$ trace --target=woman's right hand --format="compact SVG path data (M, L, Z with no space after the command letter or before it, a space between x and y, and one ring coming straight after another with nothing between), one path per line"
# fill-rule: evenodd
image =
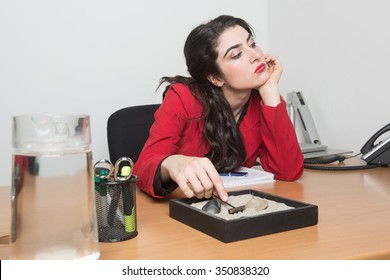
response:
M164 160L161 164L161 179L164 181L171 179L176 182L183 193L189 198L196 196L198 198L209 198L214 195L219 197L221 200L226 201L228 197L221 178L211 161L207 158L185 156L181 155L171 155Z

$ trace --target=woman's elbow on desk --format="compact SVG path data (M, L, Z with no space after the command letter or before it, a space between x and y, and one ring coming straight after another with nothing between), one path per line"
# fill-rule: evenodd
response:
M262 164L265 171L267 171L273 173L276 180L289 181L293 181L297 180L303 175L304 167L304 163L303 156L302 156L292 161L284 161L286 162L276 164L275 162L272 166L272 164Z
M302 165L302 168L294 171L293 173L291 169L290 172L286 172L282 174L273 174L275 175L275 179L285 181L293 181L297 180L302 177L304 169Z

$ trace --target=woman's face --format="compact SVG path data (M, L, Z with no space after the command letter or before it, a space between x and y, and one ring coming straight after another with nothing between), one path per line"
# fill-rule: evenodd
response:
M220 84L216 84L223 89L229 89L235 91L251 90L254 88L258 88L268 80L269 76L269 70L267 64L265 61L265 56L252 37L243 27L237 25L237 26L227 29L221 34L218 41L217 50L218 54L217 63L222 72L222 77L219 77Z

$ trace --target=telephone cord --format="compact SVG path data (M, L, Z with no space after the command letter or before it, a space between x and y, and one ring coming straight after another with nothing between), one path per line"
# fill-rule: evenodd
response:
M342 162L346 159L349 159L357 156L361 154L362 153L359 153L352 156L348 157L347 157L340 155L334 155L327 157L311 159L306 159L304 162L304 168L308 169L319 170L335 171L356 170L370 169L378 167L382 166L380 165L376 165L368 164L364 165L346 166L320 166L316 164L329 164L337 161Z

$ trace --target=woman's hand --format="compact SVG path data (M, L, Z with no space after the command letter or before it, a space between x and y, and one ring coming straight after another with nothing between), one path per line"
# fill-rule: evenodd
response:
M280 94L278 84L283 70L282 66L280 62L276 57L272 56L266 55L265 60L268 66L269 78L259 89L260 94L265 105L273 106L277 106L280 102Z
M228 197L227 193L223 185L222 179L212 163L208 158L193 157L180 155L171 155L164 160L161 165L161 175L163 182L171 179L176 182L181 190L188 198L196 196L198 198L209 198L214 194L224 201L226 201Z

